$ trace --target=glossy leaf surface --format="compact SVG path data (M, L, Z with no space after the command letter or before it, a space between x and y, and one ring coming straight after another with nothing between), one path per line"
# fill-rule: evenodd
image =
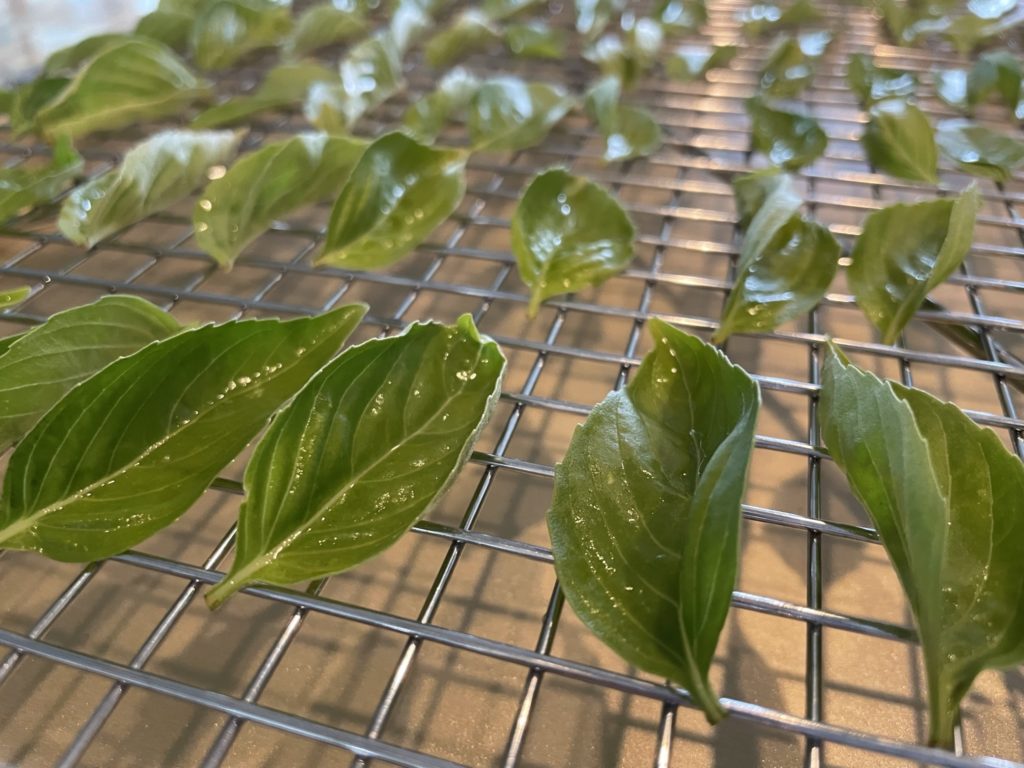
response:
M683 82L688 82L705 77L707 73L713 69L727 67L740 50L737 45L721 45L717 46L699 45L686 45L676 48L665 63L665 70L667 75L672 78Z
M869 163L880 171L899 178L932 183L937 182L937 151L932 126L926 115L917 107L897 99L890 99L876 104L869 109L869 121L861 138Z
M542 21L535 20L529 22L510 25L506 30L504 36L505 44L514 55L526 58L555 59L561 59L565 57L566 49L566 40L563 31L553 27Z
M334 574L367 560L390 546L437 503L466 461L498 398L505 361L496 343L480 335L467 314L454 327L433 323L411 325L399 336L372 340L350 349L316 375L279 416L256 448L245 475L246 499L240 512L237 552L231 571L206 597L212 608L246 584L262 582L284 585Z
M293 25L289 5L273 0L212 0L203 5L197 16L191 32L191 51L197 66L205 70L223 69L232 65L254 50L275 45L291 31Z
M618 78L612 76L601 79L587 94L585 104L588 113L597 124L605 140L604 160L608 162L622 161L652 154L662 146L663 136L661 128L648 111L641 108L620 104L621 86Z
M264 111L287 108L301 104L309 91L317 82L335 86L340 80L336 72L314 63L296 63L280 65L270 70L261 84L250 94L239 95L211 107L198 114L191 123L192 128L210 128L234 125L245 121L253 115Z
M823 53L830 39L829 33L809 33L795 38L787 36L781 37L772 49L760 74L759 89L765 95L781 98L791 98L797 96L812 82L818 60Z
M608 395L575 432L563 461L556 467L554 496L548 522L556 570L567 600L581 620L616 653L642 670L684 686L712 723L725 715L707 678L718 640L729 609L739 560L740 510L760 399L757 385L747 374L706 343L653 318L648 322L655 344L625 389Z
M823 20L822 13L811 0L792 0L788 4L770 3L756 3L738 13L737 19L741 24L745 35L754 37Z
M746 108L752 123L751 135L752 149L764 153L772 163L790 170L795 170L811 163L823 154L828 142L827 137L817 120L812 117L771 107L762 100L755 98L747 101Z
M111 364L70 391L30 431L12 453L0 503L0 546L36 551L60 561L85 562L113 555L132 547L185 512L221 470L264 426L269 416L330 359L357 324L365 309L363 305L344 307L312 319L236 321L182 332Z
M145 37L159 42L180 53L184 53L188 49L194 18L192 14L163 10L159 9L140 18L133 33L138 37Z
M947 120L938 125L935 138L939 149L963 171L1005 183L1011 181L1014 170L1024 165L1024 143L980 125L964 120Z
M0 291L0 309L6 309L18 305L27 299L31 292L30 286L24 286L12 290ZM4 346L0 346L0 356L6 351L12 342L7 343L7 338L0 340L0 342Z
M469 9L458 15L449 26L436 33L428 42L424 51L424 57L428 64L436 69L445 68L475 53L484 51L502 39L500 31L484 13L476 9Z
M847 82L851 89L855 93L862 108L867 108L880 101L889 98L905 98L913 95L917 85L916 78L912 73L896 69L879 67L874 64L870 55L856 52L850 56L847 68Z
M473 148L480 151L517 150L525 149L540 143L573 106L574 100L561 88L543 83L527 83L517 78L503 77L484 82L471 99L468 120L469 132Z
M299 57L325 47L353 39L365 33L368 25L364 14L356 6L340 7L336 2L326 2L310 6L299 16L293 29L284 44L285 53L292 57Z
M456 67L444 75L433 92L410 105L403 117L403 130L422 143L432 143L441 132L446 122L456 116L465 112L473 95L480 86L480 81L471 73L460 67Z
M0 169L0 224L24 209L48 202L65 190L82 170L84 163L82 158L75 150L68 139L65 137L58 140L53 149L51 160L46 165L29 168L17 167L9 169Z

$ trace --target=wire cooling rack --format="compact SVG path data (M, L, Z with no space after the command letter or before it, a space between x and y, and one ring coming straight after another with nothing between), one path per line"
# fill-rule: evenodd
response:
M191 199L84 252L58 236L53 209L31 214L0 231L0 289L30 282L33 299L0 317L3 334L111 291L143 295L187 321L317 313L344 301L366 300L372 308L357 336L364 339L426 317L450 321L465 311L502 344L511 363L500 407L458 482L436 511L386 554L351 571L302 590L254 587L210 615L199 595L224 569L231 552L243 461L237 462L180 521L132 552L81 568L13 551L0 559L0 718L0 763L30 766L280 766L384 763L406 766L793 766L1018 765L1024 758L1024 670L984 673L966 701L955 755L924 748L924 689L907 606L875 535L820 446L816 400L821 342L831 334L859 364L955 401L1021 452L1022 318L1019 301L1024 284L1024 182L981 182L984 200L971 255L958 275L932 294L938 305L920 312L895 347L881 345L839 280L819 309L771 334L737 335L727 343L727 353L759 379L765 401L744 509L744 549L738 590L712 673L731 717L711 730L681 692L622 664L566 610L556 585L544 522L554 466L589 407L625 379L649 347L643 321L656 315L707 338L735 273L737 238L729 179L752 166L743 100L751 94L769 43L742 43L740 58L697 84L647 78L627 98L652 110L666 131L666 144L653 158L605 167L599 137L581 114L570 115L541 146L517 154L473 156L461 209L411 256L392 269L371 273L312 268L308 258L321 242L329 205L302 211L257 241L229 274L218 270L191 240ZM864 215L884 205L956 192L970 180L946 169L937 188L908 184L871 172L856 141L865 121L844 81L846 58L858 50L921 75L921 104L935 119L953 114L930 95L930 70L964 64L946 50L891 48L870 13L861 7L821 4L839 34L803 101L831 137L827 155L798 176L813 213L843 239L856 236ZM559 164L609 185L632 215L638 230L636 263L603 286L549 302L533 322L509 252L508 222L519 194L533 174ZM508 71L581 91L593 73L581 61L529 62L481 54L466 62L479 75ZM436 79L416 48L405 58L409 88L359 123L358 133L373 136L397 124L406 106L430 90ZM83 145L90 175L108 169L129 145L157 128L149 125ZM258 118L244 144L249 148L306 128L298 116ZM0 165L32 163L48 150L0 127ZM740 41L734 13L742 3L711 2L710 36L719 43ZM251 89L272 57L223 77L225 92ZM963 325L974 330L974 354L947 340ZM995 106L982 108L979 120L1015 131ZM552 22L569 28L570 10L552 1ZM440 141L465 144L464 130L456 124Z

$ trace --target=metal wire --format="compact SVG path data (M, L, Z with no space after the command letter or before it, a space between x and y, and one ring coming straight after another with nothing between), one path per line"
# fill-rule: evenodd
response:
M326 597L320 581L304 591L256 586L245 591L253 599L291 609L238 697L146 670L149 663L205 584L214 583L234 541L234 529L224 531L200 565L134 551L111 559L118 567L180 579L183 586L127 664L81 651L51 638L51 629L105 569L104 562L85 566L25 632L0 626L0 644L12 650L0 666L0 692L28 655L112 681L57 763L77 766L131 687L156 692L223 715L223 726L203 757L204 768L217 768L250 723L348 750L360 766L371 760L421 768L457 763L387 741L387 725L429 643L522 667L523 684L499 762L507 768L521 764L542 690L552 676L658 703L660 711L650 735L650 762L667 768L684 736L677 733L678 708L691 706L685 691L555 654L563 600L554 586L531 648L436 624L437 615L465 553L480 549L551 567L551 551L535 543L475 529L499 476L550 481L554 467L516 453L515 441L526 413L586 415L591 405L545 394L538 386L546 366L556 360L609 366L609 388L622 385L639 360L644 322L655 315L695 332L713 330L718 318L653 309L652 297L662 288L682 288L723 301L735 275L737 236L728 180L751 164L742 100L750 95L768 44L754 43L725 71L714 72L707 83L681 84L649 77L629 97L652 110L666 129L666 147L652 159L595 171L597 133L581 119L571 118L541 146L505 159L475 155L468 164L473 181L450 233L419 248L430 260L421 274L314 269L306 259L323 240L318 226L276 224L265 238L293 254L285 261L252 253L239 263L261 273L260 284L244 293L229 289L208 257L190 247L190 221L176 212L153 216L137 228L162 224L180 231L163 243L132 237L132 228L89 251L69 251L55 228L52 210L26 216L0 231L0 278L6 283L32 282L40 299L57 288L138 293L172 310L186 305L217 319L251 313L295 315L318 313L367 288L386 290L397 302L372 308L364 323L375 333L387 333L419 317L418 302L428 296L475 302L474 319L481 324L495 306L524 305L509 253L465 242L469 230L508 230L507 209L532 175L552 164L570 165L616 190L639 226L638 245L652 250L649 268L631 268L619 279L640 285L636 308L572 296L550 301L544 332L495 338L509 351L531 356L523 384L501 397L509 409L492 445L478 447L471 460L482 472L458 524L422 521L411 534L449 543L415 619ZM1013 761L975 755L959 733L956 755L830 723L824 704L826 629L904 644L916 642L908 617L902 625L859 616L841 606L826 608L823 584L829 541L877 544L874 530L830 516L822 501L822 467L828 456L819 443L817 404L824 313L851 308L852 296L836 291L806 318L803 328L747 337L752 343L778 343L807 358L806 379L752 370L764 391L806 399L807 427L800 439L758 435L757 450L806 460L806 514L745 503L744 519L806 535L805 603L736 590L734 606L806 626L803 717L729 697L722 702L731 716L771 732L803 737L803 765L818 768L832 743L860 749L867 766L881 754L939 766L1010 766ZM1024 433L1012 390L1024 384L1024 368L1018 358L1024 317L987 313L983 297L1024 292L1020 261L1024 253L1024 189L1019 178L1006 185L983 185L985 208L971 258L949 284L965 290L967 310L934 306L917 314L919 322L946 333L968 326L981 353L915 347L911 333L893 347L877 344L869 334L836 341L848 351L881 363L893 361L908 384L919 366L990 377L998 408L968 410L977 422L1004 432L1020 456ZM831 141L823 162L801 172L809 207L840 237L855 237L861 229L850 222L903 196L949 195L963 186L948 175L932 189L902 182L869 170L855 141L864 122L843 82L843 63L850 52L869 49L884 63L926 74L935 66L963 65L943 50L906 50L881 43L877 21L860 8L827 5L829 15L843 14L843 34L825 58L804 103L822 119ZM405 645L362 734L261 704L259 699L312 614L403 638ZM481 75L511 67L535 79L564 82L579 93L591 73L580 65L474 57L469 65ZM358 131L372 136L395 125L406 106L434 86L416 51L407 59L408 90L364 119ZM588 318L618 320L630 327L622 353L563 340L567 323ZM316 302L296 303L276 301L271 294L285 279L315 275L332 288ZM14 165L47 154L44 146L16 139L0 127L0 165ZM735 38L737 1L711 2L710 32L717 41ZM297 119L258 117L246 146L305 127ZM666 269L669 255L696 253L723 266L715 273ZM119 153L98 139L82 148L94 175L110 167ZM106 256L139 259L138 266L113 280L87 268ZM453 279L445 266L455 261L496 267L479 281ZM223 87L238 89L253 82L267 62L229 74ZM0 321L29 324L45 318L28 305L0 316ZM189 279L168 285L159 270L169 263L187 270ZM228 497L242 493L240 483L223 477L210 492ZM925 98L923 105L934 117L953 116L945 105ZM982 274L975 264L981 258L1007 267L997 274ZM639 193L665 193L664 205L635 201ZM680 237L678 230L693 226L700 235ZM556 8L555 23L567 23L567 12ZM457 143L465 137L457 128L447 138ZM61 258L42 259L60 248Z

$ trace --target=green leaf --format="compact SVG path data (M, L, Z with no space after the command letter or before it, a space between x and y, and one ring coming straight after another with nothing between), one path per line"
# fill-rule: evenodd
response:
M275 45L291 31L292 21L289 7L275 0L213 0L202 6L197 16L191 32L191 49L196 65L205 70L223 69L236 63L250 52Z
M937 150L931 124L926 116L920 109L899 99L889 99L873 105L869 110L869 121L861 138L869 163L880 171L904 179L934 183L938 181L937 166Z
M387 266L397 261L417 246L458 207L465 193L465 166L467 155L459 150L436 149L421 144L403 133L395 132L377 139L368 147L351 174L334 206L328 228L324 251L317 263L353 269L367 269Z
M309 7L299 17L292 32L284 43L284 50L289 57L299 57L328 46L353 39L364 34L368 27L365 15L354 5L343 9L333 2L327 2Z
M473 95L480 86L480 81L471 73L461 67L455 67L442 77L435 91L411 104L404 114L403 121L403 130L421 143L433 143L442 130L446 122L466 110Z
M334 354L365 312L364 305L349 305L312 319L236 321L185 331L114 362L70 391L37 423L12 453L0 501L0 546L35 551L60 561L85 562L107 557L134 546L184 513L231 460L260 432L273 412L295 394Z
M419 0L399 0L397 7L392 14L388 28L382 35L395 50L399 58L406 53L410 46L433 26L432 11L428 6L437 4L423 3Z
M810 164L824 153L828 140L818 121L811 117L770 107L761 99L755 97L747 101L746 108L752 122L752 150L764 153L772 163L790 170L795 170Z
M688 82L706 77L707 73L713 69L727 67L740 50L737 45L721 45L717 46L699 45L687 45L679 47L673 52L665 63L665 70L667 75L672 78L683 82Z
M534 318L541 303L549 297L572 292L587 286L597 285L626 268L633 258L634 228L628 216L614 199L599 185L560 169L551 169L534 178L519 201L511 222L511 241L520 277L531 290L528 314Z
M574 105L574 99L558 86L544 83L527 83L514 77L501 77L484 82L471 99L468 120L469 131L472 147L478 151L521 150L539 144Z
M6 309L17 305L28 299L32 289L28 286L24 286L8 291L4 291L0 292L0 309ZM2 356L14 341L0 347L0 356ZM0 344L7 342L7 339L1 339Z
M841 247L827 228L796 213L801 203L788 188L788 182L783 182L769 195L753 218L746 233L737 268L738 274L723 311L719 328L712 341L721 344L733 333L748 331L769 331L781 324L813 309L825 294L836 272Z
M207 177L207 171L212 165L225 163L234 155L241 137L229 131L212 132L166 131L155 135L130 150L119 167L111 170L72 191L62 206L58 224L63 235L76 244L91 247L107 236L141 220L151 214L164 209L193 192Z
M821 21L824 17L811 0L794 0L786 8L774 3L765 3L755 4L737 14L737 20L741 23L744 35L751 37L761 36L767 33L800 26L806 24Z
M911 73L900 70L875 66L869 54L854 53L850 57L847 68L847 82L853 92L857 95L859 104L865 109L882 100L895 97L908 97L913 95L917 84L915 76Z
M483 11L487 17L494 21L501 21L513 18L521 15L543 3L543 0L484 0L483 5Z
M195 77L172 51L160 43L140 38L127 40L107 46L86 62L72 80L35 115L36 121L45 136L56 137L64 134L77 138L96 131L111 131L146 120L180 113L181 109L208 92L208 85Z
M315 63L297 63L280 65L270 70L261 84L250 94L233 97L202 112L193 119L191 128L209 128L235 125L260 112L288 108L301 104L312 87L317 83L336 84L340 81L337 73Z
M967 105L970 110L987 100L994 93L1000 102L1012 111L1016 108L1021 95L1022 73L1019 55L1003 50L982 54L972 67L967 79Z
M922 391L883 381L851 364L832 346L825 361L820 410L825 444L872 519L910 603L921 642L928 685L930 743L951 749L958 704L982 669L1013 667L1024 661L1024 571L1024 465L1006 449L993 431L975 424L953 404L940 401Z
M883 343L893 344L906 324L931 290L948 278L964 259L971 247L975 218L980 205L980 197L976 185L972 184L958 197L909 204L897 204L870 214L865 220L862 233L854 245L847 279L857 302L882 335Z
M32 82L21 85L14 90L12 99L10 115L10 122L12 130L16 136L29 131L37 131L37 118L39 111L54 100L68 85L70 78L61 76L55 77L42 76Z
M940 150L957 164L960 169L966 172L1005 183L1011 181L1014 169L1024 165L1024 143L969 121L956 119L944 121L939 124L936 133L936 142Z
M624 28L622 37L612 34L605 35L584 51L584 58L597 65L603 74L619 77L625 88L631 87L651 69L659 54L663 41L663 31L661 25L651 19L642 18L632 22L629 26Z
M966 70L960 69L938 70L933 72L936 95L945 103L957 109L965 111L969 109L967 101L967 90L968 74Z
M43 65L41 71L42 77L72 76L81 64L112 44L125 42L133 39L131 35L120 33L107 33L86 38L77 43L58 50L49 55Z
M137 24L134 33L138 37L145 37L159 42L178 52L183 52L187 51L194 19L192 14L173 11L157 10L142 17Z
M817 59L820 54L810 55L817 50L818 38L806 37L802 45L801 40L786 36L781 38L771 51L761 72L759 83L759 90L766 95L782 98L790 98L799 95L813 80Z
M585 100L585 106L592 119L596 122L605 140L606 145L603 157L606 162L616 162L652 154L661 147L663 139L661 128L650 113L645 110L620 104L621 84L617 77L609 76L599 81L588 93Z
M511 25L506 29L504 37L505 43L508 48L514 55L526 58L553 59L563 59L566 54L566 37L562 30L554 28L542 21L534 20L526 23Z
M197 202L194 214L195 238L198 245L222 266L230 269L241 251L277 219L304 205L333 198L342 188L366 147L364 140L321 134L300 134L288 139L266 145L257 151L246 155L233 165L224 176L210 182Z
M791 202L792 212L798 210L801 200L792 190L792 178L776 167L761 169L761 170L735 178L732 183L740 229L746 229L771 195L781 188L786 191Z
M606 28L614 15L623 11L626 6L625 0L574 0L576 30L585 40L590 41L596 40Z
M704 0L660 0L655 15L662 25L678 32L695 32L708 21L708 13Z
M731 600L739 559L740 510L760 399L757 383L711 346L654 318L648 322L655 345L625 389L608 395L577 428L562 463L556 467L554 496L548 522L556 570L564 595L578 616L600 639L632 665L684 686L712 724L725 716L707 677Z
M69 186L81 171L84 165L82 157L76 152L69 139L61 137L54 146L50 162L46 165L29 168L17 167L9 169L0 169L0 222L7 220L21 211L52 200Z
M152 342L169 337L181 330L181 326L168 314L146 301L135 297L114 295L104 297L93 303L55 314L44 323L23 334L0 357L0 451L6 450L20 438L56 403L75 386L121 357L132 354Z
M15 95L13 89L4 88L0 88L0 115L8 115L10 112L13 106Z
M424 57L428 64L436 69L444 68L475 53L482 52L501 40L501 33L489 18L482 11L472 8L462 12L445 28L436 33L428 42L424 51Z
M229 574L206 595L211 609L248 584L262 582L283 585L327 576L357 565L387 549L436 504L460 471L499 397L505 360L496 342L480 335L466 314L453 327L432 323L410 325L400 336L372 340L350 349L318 373L279 415L257 447L245 473L246 499L239 514L237 554Z

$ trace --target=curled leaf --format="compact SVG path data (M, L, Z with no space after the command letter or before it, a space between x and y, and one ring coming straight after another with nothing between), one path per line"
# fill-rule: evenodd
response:
M441 132L445 123L457 115L465 112L473 95L480 86L480 81L471 73L461 67L456 67L444 75L433 92L410 105L403 118L403 130L422 143L432 143Z
M468 122L471 145L477 151L519 150L534 146L544 139L552 127L561 120L574 104L574 100L560 87L543 83L527 83L514 77L503 77L483 82L471 99Z

